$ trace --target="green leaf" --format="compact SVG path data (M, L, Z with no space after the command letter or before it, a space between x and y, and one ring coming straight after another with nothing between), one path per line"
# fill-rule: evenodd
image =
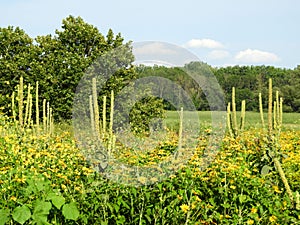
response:
M7 209L0 209L0 225L4 225L5 223L9 221L9 219L10 211Z
M246 201L247 197L246 195L240 195L239 198L240 203L244 203Z
M29 208L27 206L23 205L23 206L16 207L13 211L12 216L15 221L21 224L23 224L31 217L31 213Z
M62 206L63 205L65 204L65 198L62 196L58 195L54 193L50 193L47 198L47 199L52 201L53 205L58 209L60 209Z
M263 168L261 170L261 175L267 175L272 169L273 168L267 165L263 166Z
M52 204L49 202L40 201L36 201L34 208L34 209L32 217L34 221L38 224L50 224L47 221L47 219L49 212L52 207Z
M63 214L66 219L73 220L77 220L77 219L79 216L79 212L78 210L75 202L71 202L73 203L66 204L63 206L62 211Z

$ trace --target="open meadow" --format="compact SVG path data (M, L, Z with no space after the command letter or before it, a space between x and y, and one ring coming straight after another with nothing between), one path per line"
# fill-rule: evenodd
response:
M285 130L300 130L300 113L284 113L283 116L283 125L282 129ZM262 128L260 116L259 112L246 111L245 129L252 128L258 128L256 129ZM169 128L174 128L178 129L179 121L179 113L175 111L167 111L166 114L166 123ZM211 112L209 111L199 111L198 114L199 121L201 125L205 126L209 126L211 123ZM267 120L267 112L265 112L264 115L264 119ZM237 117L240 118L240 112L237 112ZM190 113L193 114L195 113Z

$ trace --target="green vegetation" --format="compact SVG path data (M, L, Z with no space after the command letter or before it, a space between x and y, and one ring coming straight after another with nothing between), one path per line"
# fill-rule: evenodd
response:
M300 67L291 70L268 67L242 67L212 68L201 62L193 62L179 68L132 66L133 57L129 43L124 43L120 34L115 36L110 29L106 37L99 33L98 29L86 23L80 18L70 16L64 20L61 32L56 30L56 35L41 36L33 40L19 28L0 28L0 104L3 111L0 115L0 225L11 224L189 224L298 224L300 220L300 122L299 105ZM218 138L212 125L210 109L204 93L190 75L199 73L205 88L216 88L209 83L208 69L213 70L225 92L225 101L229 103L227 109L227 133ZM149 82L139 89L132 81L138 77L159 76L166 78L183 87L190 96L197 109L207 111L171 111L183 103L182 95L167 88L161 92L162 96L177 97L175 106L155 96L145 96L152 90ZM183 122L198 126L195 118L199 118L199 132L191 138ZM75 90L85 71L87 76L83 81L82 91L74 100ZM118 128L123 128L121 122L128 122L131 128L117 137ZM122 49L121 54L113 54L113 60L104 54L118 48ZM157 127L163 128L153 136L149 127L155 122ZM70 122L73 102L79 103L77 109L73 111L73 131ZM131 98L121 96L120 101L115 100L124 88ZM107 70L114 71L109 78L101 63L108 64ZM90 64L99 56L103 57L95 65ZM131 142L131 146L126 146L122 140ZM94 77L93 70L101 71ZM85 125L92 131L86 133ZM61 123L54 123L54 117ZM148 144L154 140L155 145ZM115 109L126 109L119 112ZM119 69L117 63L123 65ZM135 97L140 97L135 103ZM168 109L165 115L163 109Z
M282 129L285 130L293 130L297 131L300 130L300 113L284 113L283 116L283 122ZM258 129L262 128L261 120L259 112L247 111L246 112L245 129L254 128ZM167 125L169 129L173 129L174 130L178 129L179 121L179 115L177 111L167 111L165 120ZM209 111L200 111L196 112L190 112L188 113L194 114L198 114L200 124L202 124L204 128L205 127L209 126L211 123L211 112ZM241 114L241 112L237 112L237 118L240 118ZM264 116L265 122L267 119L267 114L265 111ZM191 118L196 118L193 116L191 116Z
M238 66L222 68L214 68L204 63L198 62L193 62L186 65L182 68L168 68L160 66L148 67L141 66L137 71L141 76L160 76L165 77L182 86L185 91L190 95L197 110L210 110L210 109L203 91L191 78L189 73L193 72L201 76L202 82L205 85L205 76L208 76L207 69L209 68L211 72L215 75L221 87L224 91L226 102L231 102L231 97L232 87L235 87L236 91L235 96L236 106L236 110L241 110L242 100L246 100L246 111L259 111L259 103L257 100L259 96L259 93L262 93L263 99L263 108L267 108L268 79L272 77L273 83L273 91L274 97L276 91L280 91L280 96L283 96L283 112L300 112L300 96L299 92L300 84L300 66L294 69L287 69L277 68L270 66ZM172 110L172 106L167 104L165 109Z

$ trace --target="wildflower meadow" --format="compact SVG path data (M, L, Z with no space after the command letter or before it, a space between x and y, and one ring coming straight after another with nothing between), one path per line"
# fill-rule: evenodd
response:
M241 112L236 112L233 88L232 99L227 108L227 128L218 150L207 167L202 170L205 159L204 154L209 146L210 137L214 135L209 122L202 121L196 147L189 150L191 154L186 164L182 165L160 182L155 174L149 178L140 176L135 186L116 181L103 174L110 166L98 168L101 162L91 162L80 148L71 125L66 123L54 123L51 106L44 101L35 101L40 103L33 106L30 91L23 95L22 78L18 87L18 92L12 95L13 116L0 115L0 183L1 187L0 210L0 224L163 224L299 224L300 218L299 194L300 190L300 128L286 124L279 94L272 99L272 85L270 79L269 92L270 107L266 113L261 108L261 113L249 113L245 111L245 106L241 106ZM101 138L116 159L124 164L143 168L157 165L174 154L179 145L185 146L180 129L182 120L189 119L180 117L180 112L168 112L168 135L155 148L138 151L121 145L114 136L112 126L113 119L100 130L95 128L99 117L91 121L91 127ZM31 112L33 107L42 108L41 115L33 116ZM113 170L117 176L125 172ZM38 82L35 87L38 94ZM204 114L209 118L209 111ZM102 107L104 116L106 108ZM177 122L176 115L180 118ZM91 108L96 106L91 104Z

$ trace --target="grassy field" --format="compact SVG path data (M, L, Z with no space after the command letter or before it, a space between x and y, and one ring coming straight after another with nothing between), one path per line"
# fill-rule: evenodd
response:
M300 113L284 113L283 116L283 125L282 129L285 130L285 129L290 130L300 130ZM260 117L260 114L257 112L247 111L246 114L245 127L246 129L253 128L262 128ZM179 121L179 113L175 111L167 111L165 120L168 128L174 129L178 129ZM204 125L205 128L211 124L211 112L209 111L199 111L198 113L200 125ZM189 118L184 118L186 119L195 118L194 113L195 115L195 112L190 112L186 115L192 114ZM264 116L265 124L267 120L267 113L265 113ZM237 118L240 118L240 112L237 112Z

